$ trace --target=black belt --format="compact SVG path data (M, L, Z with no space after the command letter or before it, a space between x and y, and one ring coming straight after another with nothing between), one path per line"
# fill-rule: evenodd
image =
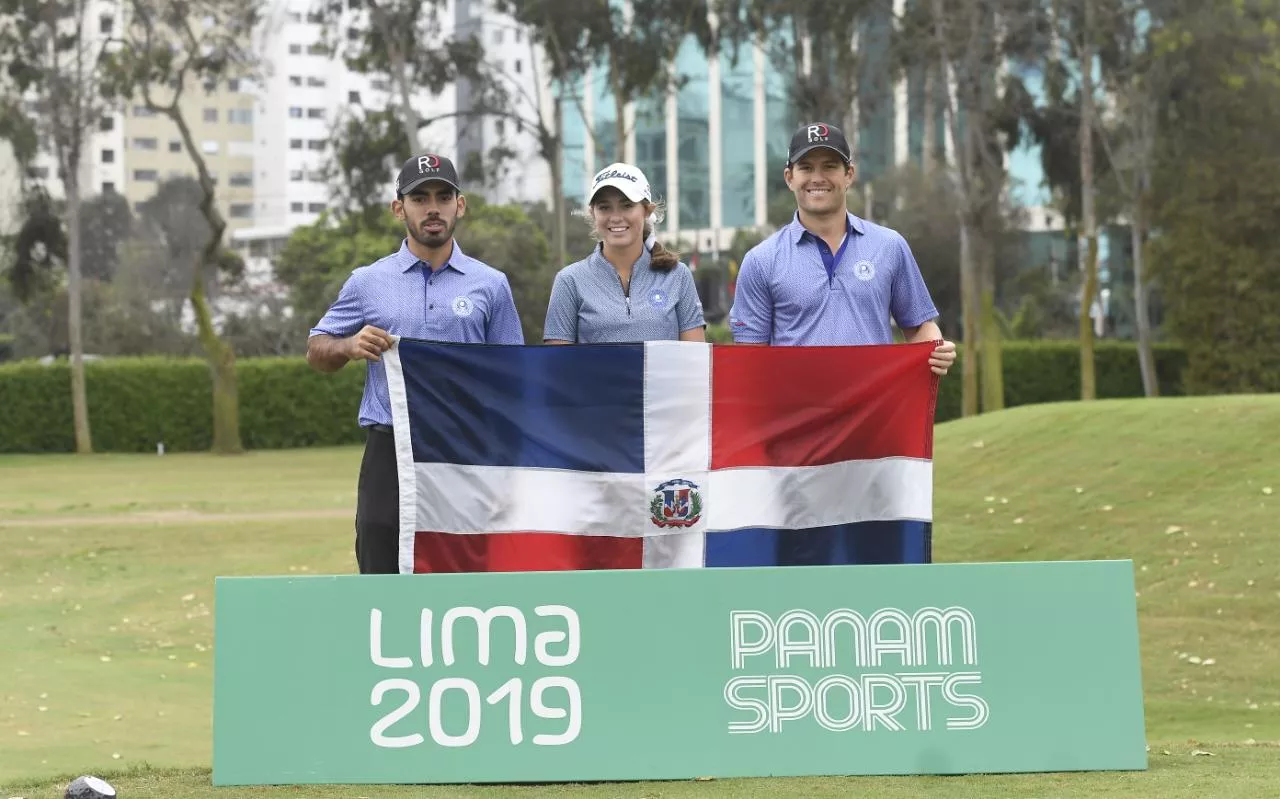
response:
M372 424L367 427L368 430L388 434L394 434L393 426L381 424Z

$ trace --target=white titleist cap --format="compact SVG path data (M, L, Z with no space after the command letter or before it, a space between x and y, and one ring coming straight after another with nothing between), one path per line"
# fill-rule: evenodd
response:
M600 190L606 187L615 187L633 202L653 202L649 183L643 172L635 166L619 162L611 164L598 172L593 179L590 195L592 201Z

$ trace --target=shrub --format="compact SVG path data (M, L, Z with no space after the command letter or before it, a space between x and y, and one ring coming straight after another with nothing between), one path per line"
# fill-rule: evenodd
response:
M86 385L94 450L102 452L153 452L160 441L171 451L207 450L211 441L211 379L204 360L145 357L86 362ZM354 363L331 375L317 374L299 357L248 358L238 361L241 432L245 447L261 449L350 444L362 440L356 420L366 368ZM74 450L69 364L61 360L49 365L28 361L0 365L0 452L68 452ZM1007 406L1078 399L1079 395L1078 349L1074 341L1007 342L1004 347L1004 377ZM1142 396L1142 388L1135 345L1104 340L1096 345L1098 393L1101 398ZM1186 355L1179 347L1160 345L1155 350L1161 394L1181 394ZM936 419L941 422L960 416L959 362L941 382ZM718 325L709 336L712 340L728 340L727 330Z
M146 357L109 359L85 363L86 389L94 450L102 452L152 452L161 441L169 451L207 450L212 438L211 378L204 360ZM257 358L238 361L241 433L246 448L276 448L353 443L362 439L356 421L365 368L352 363L332 376L313 372L302 358ZM50 366L28 361L0 366L0 452L68 452L74 450L69 364L61 359Z

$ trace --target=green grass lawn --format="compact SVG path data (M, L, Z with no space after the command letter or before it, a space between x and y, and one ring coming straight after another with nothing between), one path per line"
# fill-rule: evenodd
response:
M787 797L811 799L845 799L849 797L874 797L878 799L1041 799L1090 799L1109 796L1117 799L1174 798L1253 799L1276 796L1280 778L1280 748L1269 746L1199 748L1185 745L1167 755L1155 750L1147 772L874 778L812 778L616 783L597 785L458 786L369 786L211 787L208 769L141 770L108 774L123 799L226 799L230 797L305 797L309 799L621 799L772 799ZM30 799L62 797L61 788L68 780L20 786L18 795Z
M297 514L307 512L326 512L335 515L354 507L360 452L359 448L276 451L251 451L241 456L219 457L193 453L154 455L96 455L85 458L71 455L0 456L0 520L12 523L26 519L45 523L63 519L150 514L166 520L200 514Z
M1280 461L1271 443L1280 427L1280 397L1230 397L1032 406L938 426L935 457L935 559L942 561L1133 558L1137 570L1142 655L1151 769L1140 773L871 779L737 780L580 786L211 789L209 785L213 577L233 574L352 573L351 521L360 451L350 448L256 453L234 458L192 455L0 457L0 675L0 798L60 796L68 774L109 773L124 797L291 796L341 797L583 797L996 796L1255 797L1280 795L1280 493Z

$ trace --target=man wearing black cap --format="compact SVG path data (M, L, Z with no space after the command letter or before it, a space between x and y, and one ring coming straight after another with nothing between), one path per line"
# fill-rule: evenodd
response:
M372 264L354 269L333 304L309 334L307 360L316 371L334 372L355 359L369 362L358 421L368 431L358 484L355 552L361 573L400 573L399 552L398 485L388 385L381 354L392 346L391 335L460 343L524 344L522 330L508 280L503 273L464 254L452 236L458 220L465 215L466 204L453 163L445 157L429 153L407 159L396 181L396 196L390 210L405 226L406 236L398 251Z
M908 244L898 232L858 218L847 210L846 195L856 176L849 145L841 129L826 123L802 124L792 136L784 178L796 198L797 212L792 222L746 253L739 271L729 323L735 340L742 343L800 346L886 344L893 343L892 318L909 342L940 341L929 362L934 373L945 375L955 359L955 344L944 340L936 321L938 314Z

